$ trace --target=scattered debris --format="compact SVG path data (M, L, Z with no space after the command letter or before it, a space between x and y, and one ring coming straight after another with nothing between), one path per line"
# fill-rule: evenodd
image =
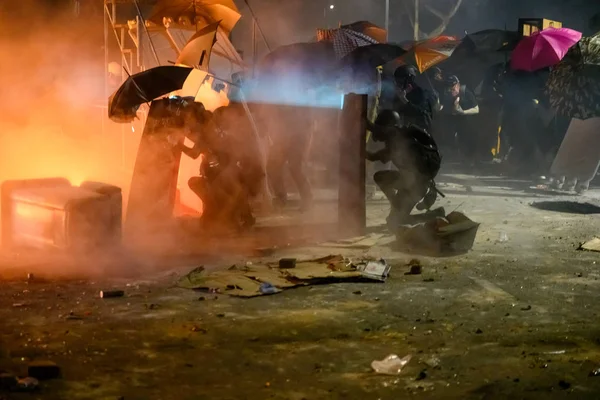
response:
M591 377L595 377L600 376L600 367L597 367L595 368L589 372L588 376Z
M578 250L592 251L596 252L600 252L600 238L596 237L594 237L594 238L584 243L580 244Z
M421 370L416 378L417 381L422 380L427 378L427 370L425 369L423 370Z
M203 334L204 334L208 333L208 330L204 328L194 325L191 329L192 332L199 332Z
M100 291L100 298L114 298L123 297L125 293L121 290L110 290L108 291Z
M559 387L564 390L570 389L571 385L569 382L562 380L560 380L559 383Z
M395 231L397 244L405 250L408 251L439 255L448 254L457 254L466 252L472 248L480 224L473 221L460 212L453 212L444 217L437 217L429 221L415 225L402 225Z
M291 269L296 267L296 259L294 258L283 258L279 260L279 268L282 269Z
M410 267L410 271L404 274L407 275L420 275L422 272L422 266L419 260L415 259L411 259L407 265L408 266Z
M429 367L432 368L439 368L441 361L436 355L432 356L427 359L423 360L423 363Z
M220 269L208 272L203 268L197 268L181 278L177 284L179 287L212 293L225 293L229 295L248 298L263 295L278 293L285 289L316 284L345 281L362 281L366 280L383 281L388 277L391 267L383 260L374 262L370 261L354 262L337 255L313 260L297 261L295 268L287 269L279 269L279 262L273 263L257 263L250 266L246 265L241 267L234 266L226 270Z
M65 318L65 319L70 320L83 320L84 318L82 316L78 315L73 312L70 312Z
M376 280L384 281L388 278L391 267L387 264L385 260L382 259L378 261L370 261L365 264L360 264L356 266L357 270L360 271L363 277Z
M382 360L374 360L371 364L372 369L378 374L391 375L399 375L404 367L408 364L412 357L410 354L402 358L395 354L391 354Z
M44 380L57 379L61 377L61 368L55 363L51 361L44 360L29 362L28 369L28 375L39 380Z
M266 282L262 282L260 286L260 292L263 294L275 294L281 291L277 289L277 288L270 283Z
M22 392L31 392L37 390L39 387L39 382L36 378L30 377L25 377L27 378L19 379L17 383L16 390Z

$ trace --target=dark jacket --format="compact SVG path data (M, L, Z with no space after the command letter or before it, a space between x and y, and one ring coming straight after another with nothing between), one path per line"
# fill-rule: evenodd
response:
M394 101L393 109L401 115L405 126L411 125L415 125L429 132L430 131L433 115L433 111L435 107L436 99L435 95L429 91L415 85L412 90L406 95L408 103L404 104L397 98Z
M427 180L433 180L439 171L441 164L441 157L439 153L437 144L431 135L421 128L414 125L402 127L382 127L369 123L368 125L370 130L379 137L379 140L385 143L385 148L375 153L369 157L370 161L379 161L384 163L391 162L400 170L412 170L419 173Z

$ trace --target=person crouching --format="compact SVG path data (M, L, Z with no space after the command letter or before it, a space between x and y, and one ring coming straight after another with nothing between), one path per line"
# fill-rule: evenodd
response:
M391 162L398 170L391 170L379 171L374 174L374 181L386 196L391 206L391 212L387 219L388 227L393 230L398 226L409 222L411 212L416 205L418 209L430 209L437 197L437 191L434 180L440 168L441 160L437 145L431 135L416 125L400 126L401 118L397 112L390 110L383 110L378 116L374 124L369 123L369 129L372 133L374 141L383 142L385 146L382 150L372 153L367 153L367 160L374 162L379 161L383 163Z

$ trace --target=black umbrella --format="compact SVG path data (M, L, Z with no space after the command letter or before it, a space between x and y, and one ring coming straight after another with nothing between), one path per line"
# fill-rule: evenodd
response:
M402 56L407 52L403 47L393 44L374 44L372 45L358 47L349 54L340 60L340 64L344 67L351 67L355 70L366 69L374 69Z
M174 66L159 66L136 74L129 77L114 94L110 96L108 103L108 115L110 119L116 122L131 122L135 117L137 110L141 104L149 102L159 97L182 88L185 81L189 75L193 68Z
M508 61L510 51L515 47L519 40L518 32L502 30L490 29L466 35L462 40L460 45L457 47L449 58L437 66L451 74L458 76L463 83L472 88L477 87L483 80L487 72L491 67Z

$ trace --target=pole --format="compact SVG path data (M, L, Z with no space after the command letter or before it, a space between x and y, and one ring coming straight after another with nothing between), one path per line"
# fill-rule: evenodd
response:
M245 3L249 10L253 20L256 24L256 26L261 37L266 46L268 51L271 52L271 48L267 40L256 16L248 1L249 0L244 0Z
M109 23L108 18L108 9L106 5L106 1L105 0L104 19L104 62L105 86L104 90L105 94L105 99L108 99L109 95L108 84L108 64L109 60L108 41L108 35L109 37L108 30L109 32L108 23Z
M154 56L157 66L161 66L160 61L158 55L150 37L150 35L144 19L141 10L139 6L138 0L134 0L134 2L138 15L140 19L143 24L145 32L148 37L150 46Z
M414 3L415 7L414 18L414 40L417 41L419 40L419 0L415 0Z
M390 5L389 0L385 0L385 22L386 38L386 42L389 41L389 19Z
M254 78L256 69L258 52L257 49L257 25L255 20L253 20L252 27L252 75Z

